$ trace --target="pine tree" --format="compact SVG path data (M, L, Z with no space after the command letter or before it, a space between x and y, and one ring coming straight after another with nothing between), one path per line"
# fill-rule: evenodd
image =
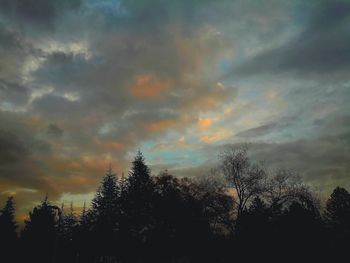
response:
M65 213L63 203L60 212L58 227L58 240L57 251L56 256L59 262L75 262L77 251L77 239L76 241L77 233L77 228L78 222L76 217L74 213L73 204L72 202L71 204L69 213Z
M112 232L117 230L118 226L117 217L118 219L118 202L119 188L117 182L116 176L110 167L103 179L101 185L97 191L93 200L92 201L92 209L91 211L93 215L94 227L98 229L104 231Z
M139 150L133 161L126 183L126 192L125 190L122 197L123 203L124 218L127 222L127 226L129 233L128 235L142 243L146 241L148 234L152 227L152 205L154 194L154 184L150 174L150 171L146 163L143 155Z
M15 221L15 207L14 198L11 196L10 198L9 196L4 207L1 211L0 214L0 246L2 250L5 253L9 252L14 249L15 243L17 239L17 235L16 230L18 226L17 225Z
M92 202L92 206L90 210L87 214L89 222L91 225L89 239L93 245L95 256L115 256L118 251L114 250L117 242L119 226L119 202L118 204L119 188L116 176L110 167L105 175L99 188L98 189Z
M83 208L79 218L78 223L77 230L75 235L76 241L77 254L76 258L76 262L89 262L90 253L93 249L93 245L94 247L93 241L94 241L91 237L91 232L90 232L92 224L92 214L91 210L87 210L86 206L86 202L84 200Z
M74 233L76 230L78 222L76 217L74 213L73 204L74 203L71 203L70 208L70 210L68 214L64 214L63 219L63 231L64 239L68 241L72 241Z
M89 220L88 216L88 212L86 208L86 202L84 201L82 212L81 211L79 222L79 227L83 226L84 228L88 229Z
M133 161L131 170L129 173L128 183L129 185L129 192L132 192L140 194L143 193L148 193L153 190L153 183L150 175L150 171L148 167L145 163L145 160L143 155L139 150Z

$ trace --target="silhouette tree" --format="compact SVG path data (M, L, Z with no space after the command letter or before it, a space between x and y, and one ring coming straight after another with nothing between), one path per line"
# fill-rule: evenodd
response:
M350 193L345 189L340 187L336 187L327 201L326 205L326 209L324 214L326 221L330 224L335 227L349 227L350 225Z
M22 239L26 257L24 260L39 262L51 262L55 260L58 246L58 238L57 234L60 210L57 206L51 205L46 196L43 202L39 205L35 207L29 214L29 218L25 221L25 225L22 231L21 235L21 239Z
M59 262L75 262L76 254L77 254L76 243L77 242L76 238L78 223L77 219L74 213L73 204L72 202L68 214L64 213L63 204L60 213L60 217L58 225L59 242L58 249L58 253L57 257Z
M337 187L329 198L324 215L324 223L321 219L319 202L309 187L302 182L300 178L290 171L280 170L269 177L261 166L252 165L245 149L230 149L221 155L219 170L224 180L220 181L215 174L198 179L174 177L166 171L153 178L141 152L135 156L128 177L117 178L110 168L105 175L92 201L91 207L87 209L85 204L78 220L73 210L73 203L67 212L49 203L47 197L30 212L20 236L20 242L16 245L16 224L14 220L14 202L12 197L8 198L7 203L0 213L0 238L2 251L0 260L15 261L14 254L24 256L18 261L65 263L74 262L78 263L153 262L229 262L233 259L245 261L257 260L284 261L286 255L292 260L308 259L312 261L325 259L334 260L346 254L350 238L350 193L343 188ZM14 253L14 247L19 250L24 253Z
M83 208L79 218L78 223L76 230L75 236L77 253L76 257L76 261L77 263L84 262L84 263L89 262L94 259L92 251L94 250L95 245L93 237L91 234L91 230L93 225L93 220L92 220L94 217L91 210L87 210L86 206L86 202L84 202Z
M117 183L116 175L113 173L110 167L103 179L101 185L98 189L92 202L92 213L94 214L94 218L93 218L95 226L94 227L100 230L105 231L114 231L118 228L117 224L118 204L117 202L118 200L119 191Z
M328 227L330 236L329 238L330 242L330 250L335 254L344 256L347 252L347 247L350 241L350 193L345 189L340 187L336 187L332 193L326 204L326 208L324 214L325 221Z
M154 227L152 214L154 191L154 186L149 169L145 162L144 156L139 150L132 163L132 166L128 177L122 182L121 189L121 207L122 213L120 229L122 230L121 234L123 242L123 251L129 255L127 256L146 257L145 253L149 253L146 248L149 244L149 237ZM127 252L135 249L142 251L140 254L133 254Z
M108 256L112 257L116 256L115 245L117 242L117 234L119 227L119 219L120 211L118 199L119 193L119 185L118 187L116 176L110 167L104 177L100 186L97 191L93 200L92 201L92 205L90 213L91 223L92 238L95 245L95 251L97 256L105 257Z
M198 188L197 194L197 198L201 199L204 206L205 215L209 221L211 226L212 231L219 235L226 235L233 231L234 227L234 205L235 205L233 196L228 193L226 184L221 178L217 178L215 174L210 175L201 177L195 181Z
M17 242L17 235L16 230L18 226L15 221L15 206L14 199L12 196L8 198L4 207L0 212L0 245L2 253L2 256L6 258L11 257L13 261L18 254L14 253L17 248L15 247Z
M221 153L220 160L219 168L223 174L230 186L235 190L236 194L235 200L237 207L237 218L239 218L246 208L247 205L252 198L262 193L265 189L264 181L266 178L266 174L264 170L261 166L256 165L252 165L248 157L246 148L240 148L236 149L230 148Z
M288 170L282 169L278 169L274 175L268 178L265 185L265 190L262 196L266 201L269 205L272 213L276 216L281 215L283 211L289 207L293 202L303 202L303 200L306 202L311 201L309 200L315 201L313 194L310 190L308 186L304 184L299 176L293 172Z
M153 242L155 249L151 252L155 255L163 257L158 259L159 262L170 261L185 260L205 262L213 248L209 249L213 237L210 226L211 215L209 211L209 199L212 206L214 204L205 191L203 186L193 182L188 179L179 179L174 177L166 172L164 172L155 178L155 198L153 204L154 230L152 233Z
M271 236L270 216L271 216L270 210L267 204L257 195L252 201L249 207L245 210L237 221L235 232L237 241L237 249L241 253L237 253L239 258L242 260L251 260L256 258L261 257L271 244L269 241L269 237ZM255 253L251 253L252 250Z
M303 255L305 259L318 259L318 255L321 254L319 250L322 246L321 240L323 232L322 229L322 224L320 214L317 208L318 206L313 199L305 200L305 199L300 202L294 200L289 207L284 212L277 227L278 227L279 235L275 240L275 242L283 240L284 246L278 245L276 246L282 254L288 253L289 249L292 247L298 252L293 256L294 260L298 260L299 255Z

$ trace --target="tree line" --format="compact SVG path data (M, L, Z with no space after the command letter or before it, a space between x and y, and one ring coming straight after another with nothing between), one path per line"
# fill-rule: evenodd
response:
M220 262L247 261L257 259L284 262L291 259L298 260L332 260L345 255L350 244L350 194L345 188L336 187L322 210L316 194L291 171L281 170L271 174L263 166L252 163L245 148L236 149L232 148L223 152L220 156L218 168L212 171L212 175L200 179L178 178L171 175L166 171L157 176L152 176L141 151L135 156L128 176L117 177L110 168L104 177L89 207L85 206L79 214L74 211L73 203L68 210L54 205L46 198L30 212L20 232L15 221L15 203L13 197L9 197L0 214L0 262L70 263L160 262Z

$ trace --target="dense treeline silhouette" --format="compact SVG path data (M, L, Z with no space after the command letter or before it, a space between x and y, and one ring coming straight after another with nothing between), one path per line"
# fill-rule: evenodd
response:
M221 154L218 169L213 170L213 175L197 180L185 178L177 178L165 172L153 177L141 153L137 154L127 177L118 177L109 169L103 179L89 208L84 207L79 216L74 211L72 203L69 209L51 204L46 196L44 200L30 212L23 228L18 235L15 219L14 197L9 197L0 214L0 234L1 262L22 262L53 263L136 262L232 262L236 260L247 261L255 259L284 262L292 259L302 261L308 259L312 262L318 260L327 259L332 260L346 254L350 241L350 193L343 188L337 187L330 196L324 209L320 209L320 204L314 193L293 173L281 170L271 175L261 166L251 163L245 149L229 149Z

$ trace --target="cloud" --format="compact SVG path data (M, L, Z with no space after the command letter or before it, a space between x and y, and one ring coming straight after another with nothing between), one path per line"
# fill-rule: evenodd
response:
M273 131L278 125L278 123L269 123L271 124L266 124L258 127L249 129L238 133L236 136L241 137L255 137L267 134L268 133Z
M136 76L136 80L134 84L130 89L132 95L136 97L147 99L158 99L164 96L165 92L169 91L170 85L170 81L164 80L159 80L152 76L147 74L144 75Z
M261 125L257 127L252 128L239 132L234 136L245 138L255 138L273 133L279 132L285 130L297 121L297 116L291 116L287 117L283 117L274 121L275 122L270 122L266 124Z
M298 35L283 45L260 53L251 59L243 62L233 69L233 74L243 75L285 73L295 73L299 75L306 76L317 74L323 74L330 75L348 72L350 65L350 49L348 44L350 41L350 35L348 29L348 25L350 21L350 2L340 0L338 1L323 1L312 4L310 21L308 26Z
M49 135L50 136L57 138L61 137L63 134L63 130L56 125L54 124L50 124L47 128L47 132Z
M19 160L26 156L28 154L27 150L23 145L21 141L15 135L5 131L0 131L0 146L1 144L0 150L1 148L0 156L0 160L1 164L14 163Z
M81 1L79 0L63 0L59 1L51 0L0 0L0 9L2 14L8 18L15 21L20 21L21 25L25 25L28 23L45 29L48 27L52 27L55 19L66 11L69 10L75 10L80 7Z
M278 163L278 151L292 157L291 162L283 161L286 165L302 167L302 156L311 163L308 174L319 171L316 159L322 161L322 154L328 153L329 162L324 161L320 174L333 173L334 180L344 180L345 163L338 164L337 146L339 152L345 151L347 143L340 145L346 138L346 118L339 119L347 110L348 85L346 79L325 81L326 72L344 77L348 68L347 55L347 2L338 2L321 4L270 0L263 5L254 1L165 1L159 0L85 1L0 0L0 119L1 123L0 142L3 146L0 152L0 184L5 195L7 190L18 193L19 206L28 207L48 192L56 202L63 196L86 195L94 191L110 161L114 164L116 172L127 171L132 153L138 148L145 149L145 155L150 157L150 165L176 170L176 175L196 175L207 169L196 169L196 164L215 158L218 145L228 143L235 144L244 140L252 141L261 157L268 157L270 163ZM269 73L293 72L303 76L312 73L314 78L311 84L306 78ZM315 161L308 155L313 151L318 152ZM231 78L220 78L228 72ZM256 72L264 74L255 78Z
M225 129L222 128L217 131L212 132L211 131L209 135L204 135L200 137L200 141L207 144L212 143L226 139L231 136L231 132Z
M155 132L155 133L170 129L175 129L175 128L180 126L180 124L177 120L173 120L169 119L170 120L165 119L163 120L157 121L145 124L145 130L149 132Z
M212 127L213 122L213 119L209 118L200 118L198 121L198 125L201 130L207 130L211 125Z
M341 185L347 188L350 187L348 176L350 172L349 158L350 142L350 124L350 115L337 116L339 117L325 119L323 123L319 128L318 136L310 139L300 139L277 143L267 142L236 143L216 145L205 145L202 150L206 157L210 159L226 147L239 147L243 145L248 145L249 153L253 161L263 163L268 167L270 171L282 168L294 170L302 176L305 181L324 193L328 195L336 186Z

